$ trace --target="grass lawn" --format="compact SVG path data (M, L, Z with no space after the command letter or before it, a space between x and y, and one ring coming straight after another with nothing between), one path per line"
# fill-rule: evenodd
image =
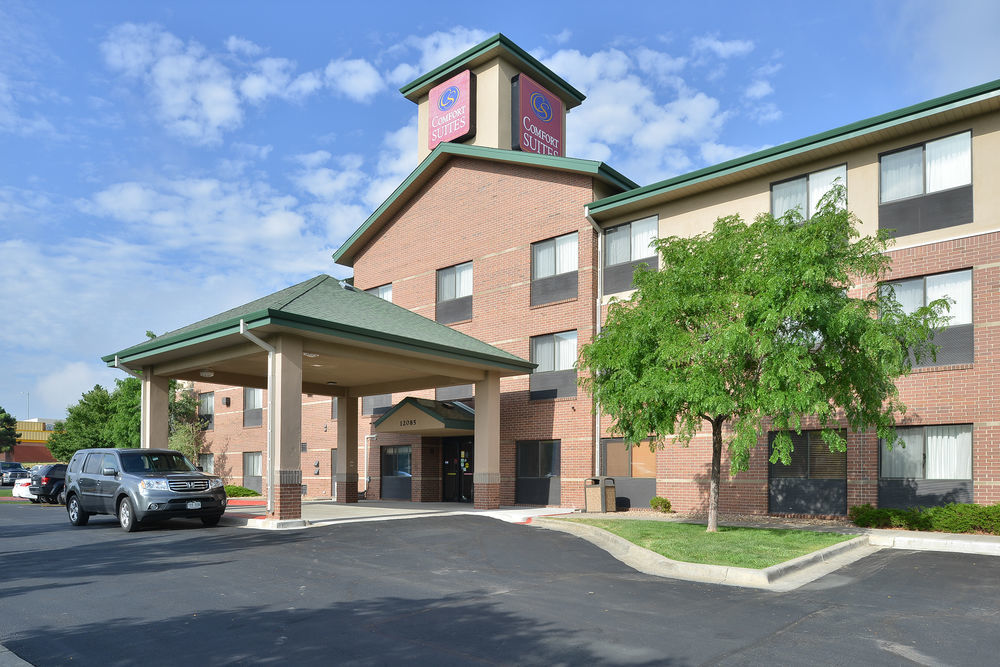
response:
M763 569L850 539L857 536L833 533L796 530L731 527L720 527L718 534L707 533L704 525L677 523L652 520L616 520L587 518L566 520L598 527L673 560L705 564Z
M11 497L12 495L12 488L4 487L0 487L0 497Z

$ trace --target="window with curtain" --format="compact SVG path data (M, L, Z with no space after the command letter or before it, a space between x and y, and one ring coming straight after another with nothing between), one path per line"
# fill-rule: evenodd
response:
M967 131L883 155L880 159L880 202L885 203L912 197L939 192L971 184L971 132Z
M650 245L657 238L658 220L656 216L610 228L605 231L605 266L613 266L656 256L656 250Z
M538 364L535 373L568 370L572 370L577 358L577 331L532 337L531 342L531 361Z
M244 388L244 399L243 422L244 427L257 427L262 425L262 402L263 390L258 388Z
M822 198L838 183L846 187L847 178L846 165L839 165L834 167L810 173L806 175L771 185L771 212L776 217L780 217L792 210L797 209L804 218L811 218L816 212Z
M391 283L369 289L365 291L387 301L392 302L392 284Z
M578 252L577 248L578 234L576 232L532 244L532 279L536 280L558 275L578 271Z
M972 424L952 425L897 428L897 435L902 439L890 450L885 440L880 440L881 463L880 468L880 478L887 479L968 480L972 480Z
M950 308L946 314L948 326L936 332L933 344L938 347L936 359L924 358L916 365L920 367L972 362L974 355L974 336L972 300L972 269L918 277L886 283L886 287L891 287L897 300L908 314L938 299L948 299Z
M214 392L199 393L199 401L198 414L199 420L202 430L214 430Z
M465 297L472 296L473 276L473 268L472 261L458 265L438 270L437 275L438 292L437 297L438 302L446 301Z
M629 478L656 478L656 453L650 450L649 441L644 441L634 446L626 447L622 439L603 439L601 443L602 453L602 474L610 477Z

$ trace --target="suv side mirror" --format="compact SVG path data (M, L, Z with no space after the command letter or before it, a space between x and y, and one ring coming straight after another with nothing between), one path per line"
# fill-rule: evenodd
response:
M107 476L116 476L118 471L112 467L106 467L102 469L102 475Z

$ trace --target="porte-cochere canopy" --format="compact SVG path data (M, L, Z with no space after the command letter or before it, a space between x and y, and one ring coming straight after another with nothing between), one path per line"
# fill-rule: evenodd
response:
M298 518L300 513L301 394L308 393L338 397L338 501L353 502L357 497L357 397L465 384L475 384L476 484L499 485L499 377L529 374L536 365L493 346L362 291L324 274L270 295L101 358L109 365L141 372L143 387L142 414L142 446L165 447L167 443L167 389L169 379L200 380L210 375L212 382L236 386L268 388L269 462L269 509L274 519ZM492 493L476 494L477 499L494 497Z

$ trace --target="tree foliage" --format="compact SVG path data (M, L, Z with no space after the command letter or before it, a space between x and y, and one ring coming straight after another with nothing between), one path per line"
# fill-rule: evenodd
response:
M6 452L12 450L17 443L20 435L16 430L16 419L4 409L0 406L0 453Z
M845 451L846 441L837 431L846 423L854 432L875 429L879 436L895 442L894 414L905 411L895 386L896 379L908 373L914 360L933 353L933 330L945 324L946 301L940 300L907 315L891 290L877 287L889 269L888 238L883 229L874 237L859 238L857 218L846 210L844 188L838 187L822 201L818 212L806 222L794 211L780 218L764 213L748 224L738 216L719 217L711 232L687 238L670 237L655 241L662 265L655 271L640 267L635 274L636 290L629 301L612 303L602 334L582 349L580 365L590 372L581 382L614 420L613 430L631 444L651 438L653 447L662 447L667 438L686 446L707 422L714 438L709 497L709 530L716 529L723 426L728 427L727 435L732 474L747 469L751 452L768 427L781 432L775 439L770 461L788 464L793 445L787 431L800 431L805 420L814 418L831 450Z
M66 461L80 448L101 447L138 448L141 444L141 380L135 376L123 379L116 379L114 392L109 392L99 385L82 395L80 401L68 408L67 419L58 423L48 442L49 449L58 460ZM175 433L186 432L195 458L200 451L202 437L199 429L189 427L197 424L197 400L191 392L180 391L175 381L171 380L168 393L171 398L168 407L169 429L172 438Z

